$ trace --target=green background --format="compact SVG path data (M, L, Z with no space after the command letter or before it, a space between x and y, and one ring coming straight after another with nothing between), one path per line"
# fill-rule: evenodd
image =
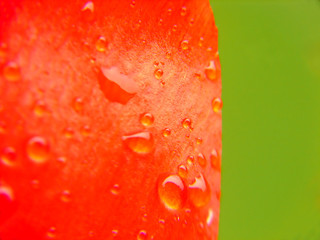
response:
M219 240L320 240L320 65L320 0L282 1L250 1L212 0L211 4L214 10L215 20L219 30L219 48L222 71L224 109L223 110L223 155L222 190Z

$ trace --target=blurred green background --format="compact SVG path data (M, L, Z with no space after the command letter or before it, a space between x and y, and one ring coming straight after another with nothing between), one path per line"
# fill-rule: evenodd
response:
M237 0L211 0L219 33L219 48L222 71L224 110L223 108L223 166L219 240L320 240L320 0L257 1L251 0L245 1Z

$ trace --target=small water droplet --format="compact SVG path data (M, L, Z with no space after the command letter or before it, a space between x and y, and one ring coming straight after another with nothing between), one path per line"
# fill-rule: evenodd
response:
M32 181L31 179L31 184L32 188L37 189L39 189L39 180L35 179L33 179Z
M114 228L111 232L113 237L116 237L117 236L119 231L115 229Z
M194 182L188 186L189 199L195 207L201 207L207 205L210 200L211 195L210 197L211 192L207 183L207 182L202 174L200 174L200 176L195 178Z
M176 32L178 27L177 25L173 25L172 30L174 32Z
M30 160L31 160L36 163L41 163L46 162L49 156L49 145L45 139L39 136L35 136L28 141L26 149L27 154Z
M163 19L159 19L158 25L161 26L163 23Z
M170 7L167 11L168 15L170 16L172 13L172 9Z
M3 151L1 155L1 159L0 157L2 163L7 166L13 166L15 163L16 159L17 155L16 157L16 152L14 148L12 147L6 147Z
M194 156L190 155L189 155L186 160L187 164L191 166L192 165L194 164Z
M214 169L220 172L221 170L221 158L220 158L218 153L216 149L213 149L211 152L210 157L211 165L213 168Z
M63 132L64 137L69 139L73 138L74 134L74 130L72 128L68 127L64 129Z
M74 99L73 102L72 106L74 110L78 113L81 113L83 111L83 107L84 103L82 98L81 98L78 97Z
M161 228L164 228L165 224L165 220L163 219L159 219L159 224Z
M82 127L81 130L81 134L85 137L89 136L91 131L91 130L90 126L86 125Z
M141 115L140 116L140 123L145 126L147 127L152 125L154 121L154 118L152 114L150 113L145 113Z
M153 66L154 64L154 66L156 69L159 65L160 64L159 61L154 61Z
M134 8L136 3L135 0L132 0L130 4L131 7Z
M120 187L119 184L115 184L111 187L110 192L114 195L118 195L120 191Z
M180 47L184 50L190 49L189 48L189 41L187 40L183 40L180 45L182 46Z
M161 69L156 69L154 72L154 74L155 78L159 80L160 79L162 78L163 74L163 70Z
M169 137L171 134L171 129L167 128L166 128L162 131L162 135L165 137Z
M172 53L168 51L166 53L166 57L167 59L171 59L172 57Z
M184 5L181 9L181 13L180 11L181 16L186 16L187 12L187 7L185 6Z
M185 129L189 129L192 130L192 123L191 119L187 118L185 118L184 120L183 118L182 125Z
M216 67L214 61L210 61L209 66L208 65L205 69L205 74L208 79L213 81L214 80L216 79L217 75L216 71Z
M216 113L220 112L223 106L223 103L220 97L216 97L218 98L214 98L212 102L212 107L214 112Z
M9 62L4 66L3 70L3 74L6 80L10 81L11 82L15 82L20 80L21 79L21 75L20 68L15 62Z
M196 137L196 144L200 145L200 143L201 145L203 141L202 138L198 137L197 139Z
M94 3L92 1L88 1L82 8L81 10L82 12L82 17L84 21L89 21L89 22L93 20L94 18Z
M56 228L54 227L50 227L47 232L47 237L50 239L54 239L56 235Z
M183 206L186 200L187 195L185 185L183 181L180 177L180 176L173 174L164 174L159 176L158 183L158 190L159 198L166 208L173 210L181 209Z
M35 115L35 116L40 117L42 117L47 111L47 109L45 103L41 100L37 100L34 105L33 110L33 111Z
M194 25L194 20L195 22L194 18L191 18L189 22L189 25L192 26Z
M186 178L188 175L188 170L186 166L182 164L181 163L178 167L178 175L182 178Z
M97 39L96 44L96 49L100 52L105 52L107 47L107 42L105 37L103 36L101 36Z
M130 135L124 136L123 135L122 140L127 147L131 150L136 153L142 154L146 154L151 152L153 150L154 142L152 134L148 132L141 132Z
M60 156L62 157L58 157L56 160L61 164L65 164L67 160L66 157L64 157Z
M64 190L61 194L61 198L60 196L61 201L67 203L71 201L71 195L69 190Z
M145 213L144 215L143 213L142 220L142 221L146 222L147 220L148 215Z
M99 71L98 76L98 80L100 88L104 95L109 101L113 102L117 102L122 104L126 104L130 99L134 97L137 92L139 88L137 84L133 79L122 73L121 73L119 69L115 67L107 68L102 67Z
M198 45L200 46L198 47L202 47L204 42L204 38L202 37L200 37Z
M138 234L137 236L137 240L146 240L147 238L147 232L145 230L141 230Z
M201 153L199 153L197 157L197 160L200 166L204 168L206 165L206 161L207 163L205 156Z

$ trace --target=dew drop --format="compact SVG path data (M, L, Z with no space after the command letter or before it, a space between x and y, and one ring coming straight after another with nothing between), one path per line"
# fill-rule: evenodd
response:
M192 204L196 207L201 207L207 205L210 200L210 196L211 192L208 185L206 180L205 179L201 173L200 176L195 178L194 182L188 186L188 188L189 198Z
M195 22L194 18L191 18L189 22L189 25L192 26L194 25L194 20Z
M189 41L187 40L183 40L180 45L182 46L180 47L184 50L190 49L189 48Z
M218 153L216 149L213 149L211 152L210 157L211 165L213 168L214 169L220 172L221 170L221 158L220 158Z
M159 66L160 63L158 61L154 61L154 62L153 64L155 68Z
M86 125L82 127L81 130L81 134L85 137L89 136L91 131L91 130L90 126Z
M192 123L191 119L187 118L185 118L184 120L183 118L182 125L185 129L189 129L192 130Z
M158 183L158 194L161 201L164 205L167 208L171 210L177 210L182 208L186 200L187 195L185 185L183 181L180 177L180 176L173 174L164 174L159 176Z
M117 236L119 231L115 229L114 228L111 232L113 237L116 237Z
M210 226L214 218L214 213L212 209L209 209L208 211L208 215L206 219L206 222L208 226Z
M147 232L145 230L141 230L138 234L137 236L137 240L146 240L147 238Z
M171 59L172 57L172 53L168 51L166 53L166 57L167 59Z
M140 122L142 125L147 127L152 125L154 121L154 117L153 116L151 113L145 113L141 115L140 116Z
M14 196L13 191L9 186L1 185L0 183L0 205L2 210L5 209L5 211L1 211L0 218L0 225L11 216L14 212L16 208L15 204L14 203Z
M54 227L50 227L47 232L47 237L50 239L54 239L56 235L56 228Z
M105 52L107 47L107 42L105 37L104 36L100 36L97 40L96 43L96 47L97 51L101 52Z
M21 79L21 75L20 68L15 62L9 62L4 66L3 70L3 74L6 80L10 81L11 82L15 82L20 80Z
M84 103L82 98L81 98L78 97L74 99L73 102L72 106L74 110L78 113L81 113L83 111L83 107Z
M166 128L162 131L162 135L165 137L169 137L171 134L171 129L167 128Z
M164 228L165 224L165 220L163 219L159 219L159 224L161 228Z
M1 161L4 165L9 166L13 166L15 163L16 159L17 155L16 157L16 152L14 148L10 147L6 147L3 151L1 155Z
M161 26L163 23L163 19L159 19L158 25Z
M33 109L34 115L38 117L42 117L47 111L45 103L41 100L39 100L35 102Z
M202 138L198 137L197 139L196 137L196 144L200 145L200 143L201 145L203 141Z
M204 38L202 37L200 37L198 45L200 46L198 47L202 47L204 42Z
M210 61L209 66L208 65L205 69L205 74L208 79L213 81L214 80L215 80L217 76L216 71L216 67L214 61Z
M197 160L200 166L204 168L206 165L206 160L205 156L201 153L199 153L197 157Z
M156 69L154 72L154 74L155 78L159 80L160 79L162 78L163 74L163 70L161 69Z
M142 221L146 222L147 221L147 217L148 217L146 213L144 215L143 213L142 220Z
M32 181L31 179L31 184L32 188L37 189L39 189L39 180L35 179L33 179Z
M188 165L190 165L190 166L194 164L194 156L190 155L189 155L186 160Z
M174 32L176 32L178 27L177 25L173 25L172 30Z
M181 13L180 11L181 16L186 16L187 12L187 10L186 6L183 6L181 9Z
M220 97L216 97L218 98L214 98L212 101L212 108L215 113L217 113L221 111L223 104L223 103Z
M133 9L134 8L136 3L135 0L133 0L134 1L131 1L130 5Z
M63 130L63 134L65 138L70 139L74 136L74 130L72 128L68 127Z
M26 151L29 158L31 160L36 163L41 163L46 162L49 156L49 145L45 139L41 137L37 136L30 139L29 140L27 144Z
M67 203L71 201L71 195L69 190L64 190L61 194L61 198L60 196L61 201Z
M172 9L170 7L167 11L168 15L171 15L172 13Z
M182 178L184 179L185 178L188 176L188 170L186 166L182 164L181 163L178 167L178 175Z
M115 67L107 68L102 67L98 74L98 80L100 88L104 95L109 101L113 102L117 102L122 104L126 104L132 97L134 97L138 90L138 86L136 82L131 78L124 74L120 72L118 68Z
M118 195L120 191L120 187L119 184L115 184L111 187L110 192L114 195Z
M141 132L130 135L124 136L122 138L123 143L126 146L131 150L136 153L141 154L145 154L150 153L153 149L154 144L154 140L152 134L148 132Z

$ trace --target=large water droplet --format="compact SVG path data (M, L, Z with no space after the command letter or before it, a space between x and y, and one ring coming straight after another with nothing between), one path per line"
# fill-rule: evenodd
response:
M138 234L137 236L137 240L146 240L147 238L147 232L145 230L141 230Z
M205 73L206 77L210 80L215 80L217 76L216 75L216 67L214 61L210 61L209 66L205 68Z
M131 78L124 74L120 72L118 68L114 67L108 68L104 68L102 67L98 74L98 80L100 88L104 95L109 101L113 102L117 102L122 104L126 104L132 97L134 97L138 90L138 86L136 82Z
M141 132L130 135L124 136L123 135L122 139L125 145L126 146L131 150L136 153L142 154L146 154L151 152L153 150L154 142L152 134L148 132Z
M45 139L41 137L37 136L32 138L28 141L26 150L27 154L30 159L31 160L36 163L42 163L46 161L48 159L49 155L49 145Z
M212 105L213 111L217 113L221 111L223 104L223 103L220 97L216 97L218 98L214 98L212 102Z
M7 166L13 166L15 163L16 159L17 155L16 157L16 152L14 148L10 147L6 147L3 151L1 155L1 159L0 157L2 163Z
M202 174L200 174L200 176L195 178L194 182L188 186L188 188L189 198L192 204L196 207L201 207L207 205L210 200L211 195L210 197L211 192L207 183L207 182Z
M173 210L181 209L183 206L186 200L187 196L185 185L183 181L180 177L180 176L173 174L164 174L159 176L158 183L158 190L159 198L166 208Z
M4 66L3 71L4 78L8 80L8 81L15 82L21 79L20 67L14 62L9 62Z
M152 125L154 121L154 118L152 114L150 113L145 113L141 115L140 116L140 123L145 126L147 127Z

